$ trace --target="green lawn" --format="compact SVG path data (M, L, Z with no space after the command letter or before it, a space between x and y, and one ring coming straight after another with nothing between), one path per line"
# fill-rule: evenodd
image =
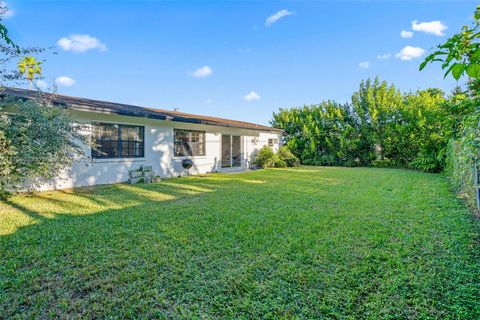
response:
M150 185L116 185L15 197L0 203L0 318L66 318L262 319L316 319L324 317L337 319L478 319L480 315L480 249L478 244L480 225L450 190L443 175L389 169L301 167L297 169L276 169L229 175L223 174L173 179Z

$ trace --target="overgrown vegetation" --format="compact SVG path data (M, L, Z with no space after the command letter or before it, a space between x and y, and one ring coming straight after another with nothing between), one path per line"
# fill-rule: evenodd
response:
M480 6L475 10L473 27L464 26L461 32L452 36L433 53L420 65L420 70L430 63L440 62L442 69L446 70L445 76L451 75L457 80L464 75L468 76L467 89L463 90L458 87L449 95L438 89L419 90L415 92L401 93L396 87L378 79L362 81L358 91L354 93L350 103L341 104L331 101L325 101L317 105L281 109L273 115L272 125L285 130L287 146L298 156L303 164L349 166L399 167L413 168L428 172L441 172L448 163L448 172L462 189L468 190L472 198L472 171L480 162L480 90ZM470 183L470 188L461 187Z
M453 182L455 187L462 193L473 208L480 209L480 190L477 189L479 184L478 172L480 172L480 6L478 6L474 14L474 21L473 26L464 26L460 33L455 34L444 43L438 46L438 50L428 56L420 67L421 71L428 63L440 62L442 69L446 70L445 77L449 75L458 80L464 75L468 76L467 86L468 90L466 94L453 103L460 109L473 110L458 121L460 124L449 143L446 172Z
M66 110L52 104L49 97L39 92L36 100L12 99L3 95L3 87L7 84L18 84L26 79L33 88L35 79L42 75L41 62L31 55L42 52L42 48L21 48L9 37L8 30L2 22L2 17L7 9L4 2L0 2L0 197L5 197L16 191L29 189L52 178L56 177L76 160L84 156L80 143L89 144L87 138L81 133L85 126L74 122Z
M402 94L394 85L390 85L377 79L373 80L361 81L359 90L353 94L351 103L341 104L331 101L323 102L319 105L305 106L300 108L282 109L275 114L271 125L286 130L286 145L300 158L303 164L320 165L355 166L401 167L417 168L429 172L437 172L444 169L447 143L459 130L459 119L473 111L474 105L464 104L460 107L452 102L464 93L459 91L447 98L441 90L435 89L422 90Z
M457 190L465 196L465 198L472 208L480 209L478 206L477 191L478 185L480 181L477 181L477 172L480 172L480 101L477 99L473 100L465 100L459 104L474 104L475 112L465 117L461 123L462 125L457 136L449 141L445 172L450 179Z
M300 167L257 171L232 175L218 174L169 180L147 185L118 185L16 196L0 203L0 319L12 319L284 319L476 319L480 317L478 232L480 225L450 190L443 176L406 170L367 168Z
M0 103L0 197L7 196L13 191L29 189L56 177L76 160L83 156L83 151L79 145L80 142L88 143L86 136L81 134L85 125L75 124L66 110L52 106L48 101L24 101L20 99L1 98Z

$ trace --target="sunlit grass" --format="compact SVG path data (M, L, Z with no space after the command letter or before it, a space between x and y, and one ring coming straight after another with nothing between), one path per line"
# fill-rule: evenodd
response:
M443 176L403 170L352 168L301 167L297 168L265 170L239 174L222 174L172 179L149 185L115 185L17 196L0 203L0 318L92 318L275 319L362 318L475 319L480 315L479 282L479 224L451 192Z

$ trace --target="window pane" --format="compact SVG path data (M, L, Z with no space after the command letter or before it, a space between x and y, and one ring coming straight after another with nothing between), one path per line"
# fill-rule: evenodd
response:
M128 157L130 155L129 150L129 143L125 141L122 141L122 156L124 157Z
M142 127L122 126L121 131L121 139L124 140L129 140L138 141L143 140L143 132Z
M118 127L117 125L105 124L101 124L96 127L97 135L98 138L104 140L118 140Z
M174 129L174 156L205 156L205 132L201 131L194 131Z
M93 124L92 135L93 142L95 140L97 150L92 149L92 157L97 158L111 158L134 157L144 157L144 142L143 138L144 134L144 127L140 126L133 126L114 124L96 123L98 124Z

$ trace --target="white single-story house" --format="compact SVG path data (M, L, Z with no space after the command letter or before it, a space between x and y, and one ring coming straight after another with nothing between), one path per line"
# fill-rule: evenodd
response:
M61 176L40 188L42 190L48 190L124 182L128 180L130 170L134 170L144 166L152 166L155 175L163 178L183 175L187 172L182 165L183 159L192 159L193 166L188 173L193 174L247 170L250 167L257 151L264 146L268 146L277 151L282 142L283 130L246 122L152 108L59 95L46 94L53 103L67 108L75 120L88 124L86 134L90 135L97 146L95 151L85 144L84 148L85 154L90 155L92 160L76 163ZM40 94L36 91L14 88L5 88L3 94L25 99L38 99Z

